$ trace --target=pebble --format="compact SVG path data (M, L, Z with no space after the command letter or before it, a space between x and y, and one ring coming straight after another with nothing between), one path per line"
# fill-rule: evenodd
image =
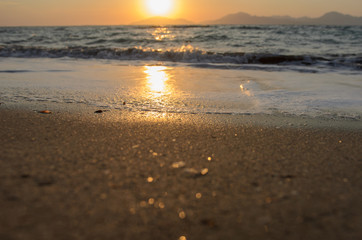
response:
M180 219L185 219L186 217L186 213L182 210L180 210L178 214Z
M37 113L46 114L51 114L52 112L48 110L42 110L44 111L40 111Z
M176 168L181 168L185 167L186 163L183 161L178 161L180 162L176 162L172 163L172 168L178 169Z
M194 178L204 176L207 174L208 174L209 170L206 168L200 169L202 170L197 170L193 168L186 168L185 170L184 168L183 174L185 177L189 177Z

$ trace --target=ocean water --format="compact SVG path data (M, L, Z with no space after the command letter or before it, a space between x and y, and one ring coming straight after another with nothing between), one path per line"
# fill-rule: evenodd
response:
M198 113L231 114L279 113L299 115L362 118L362 26L248 26L238 25L216 26L93 26L71 27L0 27L0 102L56 102L93 105L101 107L126 109L132 111L187 112Z

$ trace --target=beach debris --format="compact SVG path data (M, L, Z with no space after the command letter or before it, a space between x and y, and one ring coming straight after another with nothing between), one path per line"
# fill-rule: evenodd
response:
M289 175L281 175L279 176L281 179L292 180L290 179L294 178L296 177L293 175L287 174Z
M45 114L52 114L52 112L48 110L41 110L43 111L38 111L38 113Z
M147 180L148 183L152 183L154 180L154 178L152 177L148 177Z
M209 219L205 218L207 219L202 219L200 222L201 224L207 226L211 228L217 228L217 226L215 220L211 219Z
M196 170L195 168L187 168L183 170L183 175L186 177L195 178L207 175L209 171L208 168L204 168L200 170Z
M52 178L54 177L48 176L41 176L43 177L38 177L34 179L35 183L40 187L49 186L55 183L54 179Z
M25 174L21 174L20 177L24 179L30 178L31 177L30 174L24 173Z
M186 163L183 161L178 161L180 162L175 162L171 164L172 168L176 169L185 167Z

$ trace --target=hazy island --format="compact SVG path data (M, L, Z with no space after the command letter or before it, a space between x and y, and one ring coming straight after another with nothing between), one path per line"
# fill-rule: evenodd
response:
M322 16L317 18L303 17L299 18L295 18L288 16L255 16L242 12L238 12L240 13L230 14L218 19L214 20L204 21L199 23L195 23L191 21L184 19L176 19L161 17L154 17L131 23L130 25L191 25L195 24L216 25L220 24L221 25L233 24L238 25L279 25L277 24L286 25L362 25L362 17L358 17L340 13L338 12L331 12L327 13Z

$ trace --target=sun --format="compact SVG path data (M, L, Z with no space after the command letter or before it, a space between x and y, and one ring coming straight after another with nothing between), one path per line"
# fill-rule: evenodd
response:
M149 12L154 15L166 15L166 14L170 13L171 10L173 6L173 0L146 0L146 5Z

